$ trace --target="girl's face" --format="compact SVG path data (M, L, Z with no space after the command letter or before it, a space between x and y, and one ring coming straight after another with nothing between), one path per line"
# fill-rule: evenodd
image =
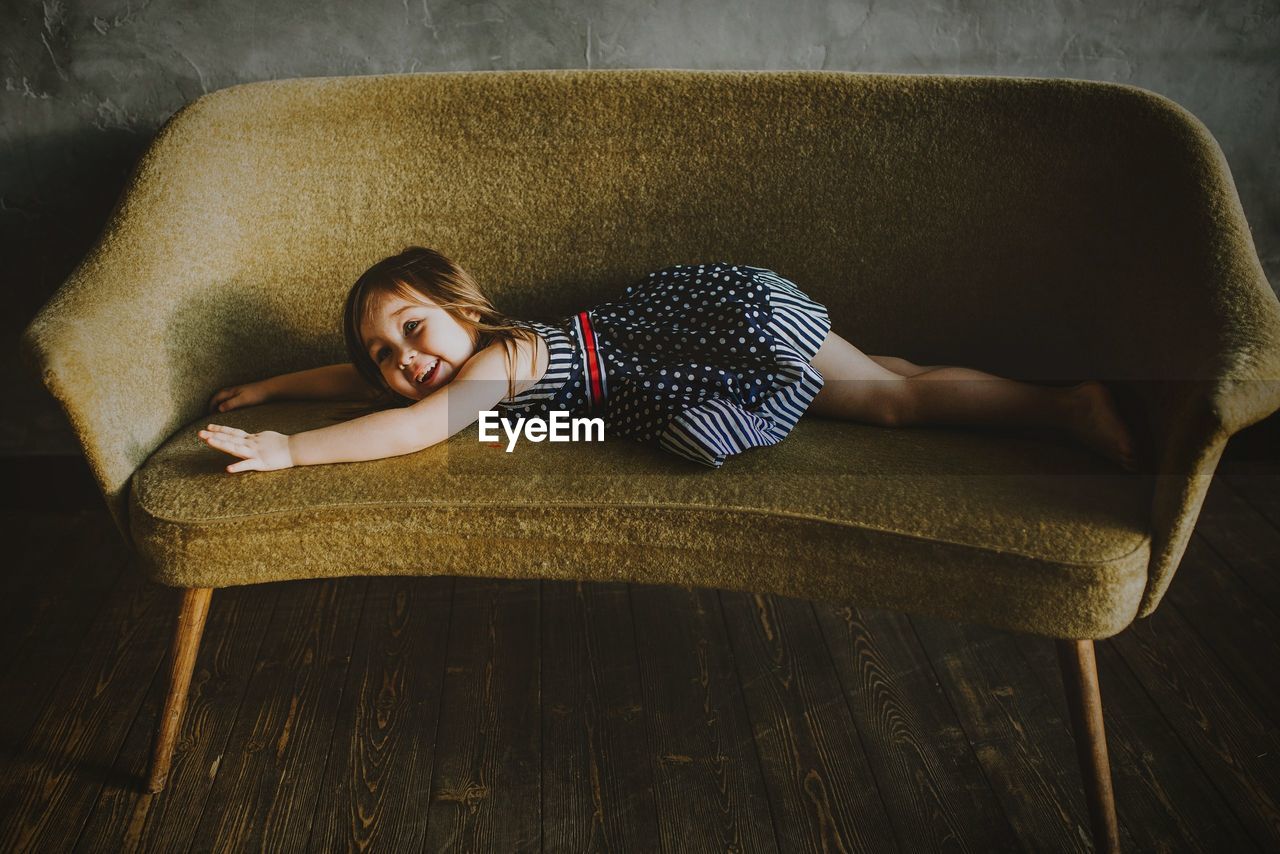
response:
M412 301L396 294L382 293L376 296L360 328L360 334L367 351L390 388L399 395L414 400L421 399L451 380L474 353L475 341L471 330L457 321L446 311L423 295L422 302ZM467 316L474 320L480 318L477 312L468 309Z

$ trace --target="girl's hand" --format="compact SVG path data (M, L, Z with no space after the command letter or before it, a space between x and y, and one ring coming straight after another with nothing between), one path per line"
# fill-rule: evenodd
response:
M294 466L289 445L289 435L271 431L252 433L233 427L210 424L207 429L199 431L197 435L211 447L242 458L242 460L227 467L228 473L251 470L268 471L288 468Z
M227 387L219 390L212 397L209 404L209 413L220 412L263 403L271 399L271 395L264 382L252 382L246 384Z

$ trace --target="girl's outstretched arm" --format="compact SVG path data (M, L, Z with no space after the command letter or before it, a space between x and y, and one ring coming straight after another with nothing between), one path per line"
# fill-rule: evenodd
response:
M265 381L275 398L307 399L370 399L377 393L359 374L353 364L346 362L275 376Z
M280 399L372 399L377 393L359 375L354 366L348 362L299 371L219 389L209 401L209 413L220 412Z
M242 458L227 467L227 472L276 470L293 466L370 460L412 453L443 441L476 421L481 411L490 409L507 395L508 379L505 355L500 344L495 343L468 359L454 379L426 397L405 408L383 410L339 424L291 435L270 431L251 434L237 428L211 424L197 435L211 447Z

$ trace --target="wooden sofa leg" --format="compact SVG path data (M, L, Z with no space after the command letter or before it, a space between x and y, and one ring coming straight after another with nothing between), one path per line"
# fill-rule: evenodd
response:
M1097 667L1093 640L1057 640L1057 647L1079 764L1084 785L1095 850L1102 852L1116 852L1120 851L1118 828L1105 735Z
M188 588L184 591L171 649L168 685L162 715L158 723L153 746L151 767L147 787L148 793L158 793L164 788L168 775L181 719L186 703L188 690L208 612L212 588Z

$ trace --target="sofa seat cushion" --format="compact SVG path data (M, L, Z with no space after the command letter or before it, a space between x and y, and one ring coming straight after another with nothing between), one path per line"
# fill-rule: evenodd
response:
M809 416L779 445L749 451L714 470L621 437L586 443L483 444L474 424L440 445L397 458L228 475L235 458L206 447L195 434L210 418L194 421L163 444L131 478L129 525L145 571L157 582L180 587L219 587L294 579L355 575L454 575L679 584L836 601L961 620L1058 637L1107 637L1132 622L1147 580L1151 477L1128 473L1066 439L1044 432L940 427L885 428ZM341 403L290 401L219 414L216 421L253 432L269 429L292 433L337 422Z

